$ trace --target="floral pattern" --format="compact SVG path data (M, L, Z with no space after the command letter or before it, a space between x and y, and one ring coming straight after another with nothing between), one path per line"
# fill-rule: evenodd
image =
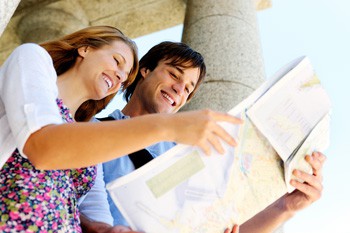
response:
M29 160L21 156L17 149L8 160L0 172L0 232L81 232L77 200L83 195L93 186L96 175L96 166L78 169L54 170L38 170L31 164ZM57 103L61 112L62 118L67 122L73 122L69 109L64 106L61 100L57 99Z

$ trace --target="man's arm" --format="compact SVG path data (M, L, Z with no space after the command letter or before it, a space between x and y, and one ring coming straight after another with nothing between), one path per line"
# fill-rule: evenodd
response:
M129 227L123 226L112 226L106 223L102 222L95 222L89 219L85 216L84 215L80 215L81 224L82 230L83 233L141 233L143 232L138 232L132 231Z
M314 152L312 156L306 155L305 160L313 167L313 174L311 175L294 169L293 173L296 177L306 181L303 184L295 180L291 180L291 184L297 189L289 194L283 196L275 202L246 222L240 226L240 233L271 233L279 227L283 223L291 218L299 211L307 207L317 200L321 197L323 187L322 184L322 167L326 158L321 152Z

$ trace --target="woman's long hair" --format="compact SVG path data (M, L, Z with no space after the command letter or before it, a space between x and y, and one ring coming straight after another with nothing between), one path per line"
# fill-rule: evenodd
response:
M134 41L125 36L121 31L116 28L108 26L91 26L93 27L88 27L63 37L59 39L42 43L41 46L46 49L52 58L55 69L58 76L64 73L74 65L76 60L79 55L77 49L86 46L94 48L99 48L105 45L109 45L115 41L121 41L128 45L133 54L133 67L127 79L123 84L123 89L127 88L135 79L138 69L138 62L137 47ZM100 100L86 100L77 110L74 117L76 121L89 121L94 115L103 110L116 94L116 92Z

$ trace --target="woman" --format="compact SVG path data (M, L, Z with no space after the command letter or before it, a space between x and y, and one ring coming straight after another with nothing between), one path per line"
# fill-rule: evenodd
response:
M133 80L137 70L137 53L135 44L115 28L102 26L87 28L66 36L58 40L45 43L40 46L32 44L26 44L19 47L13 52L0 70L0 113L1 135L0 145L1 151L0 158L3 166L0 172L0 198L1 218L0 229L4 231L12 229L19 231L26 229L34 231L46 230L72 232L80 232L79 215L76 204L79 197L88 191L93 184L96 170L94 165L140 149L156 142L165 140L197 145L208 151L211 145L218 150L222 149L218 137L233 145L235 141L215 122L222 121L237 123L237 119L228 115L207 110L170 115L166 114L156 114L120 121L97 123L83 122L71 124L62 124L75 121L71 116L80 121L87 121L105 106L122 85L126 88Z

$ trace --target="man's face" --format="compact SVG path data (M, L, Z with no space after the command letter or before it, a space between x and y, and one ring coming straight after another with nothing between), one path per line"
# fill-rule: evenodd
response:
M175 67L166 63L170 62L161 60L153 71L143 68L140 70L143 77L139 84L139 91L138 96L143 104L143 106L148 113L176 113L185 103L197 84L200 72L199 68L191 68Z

